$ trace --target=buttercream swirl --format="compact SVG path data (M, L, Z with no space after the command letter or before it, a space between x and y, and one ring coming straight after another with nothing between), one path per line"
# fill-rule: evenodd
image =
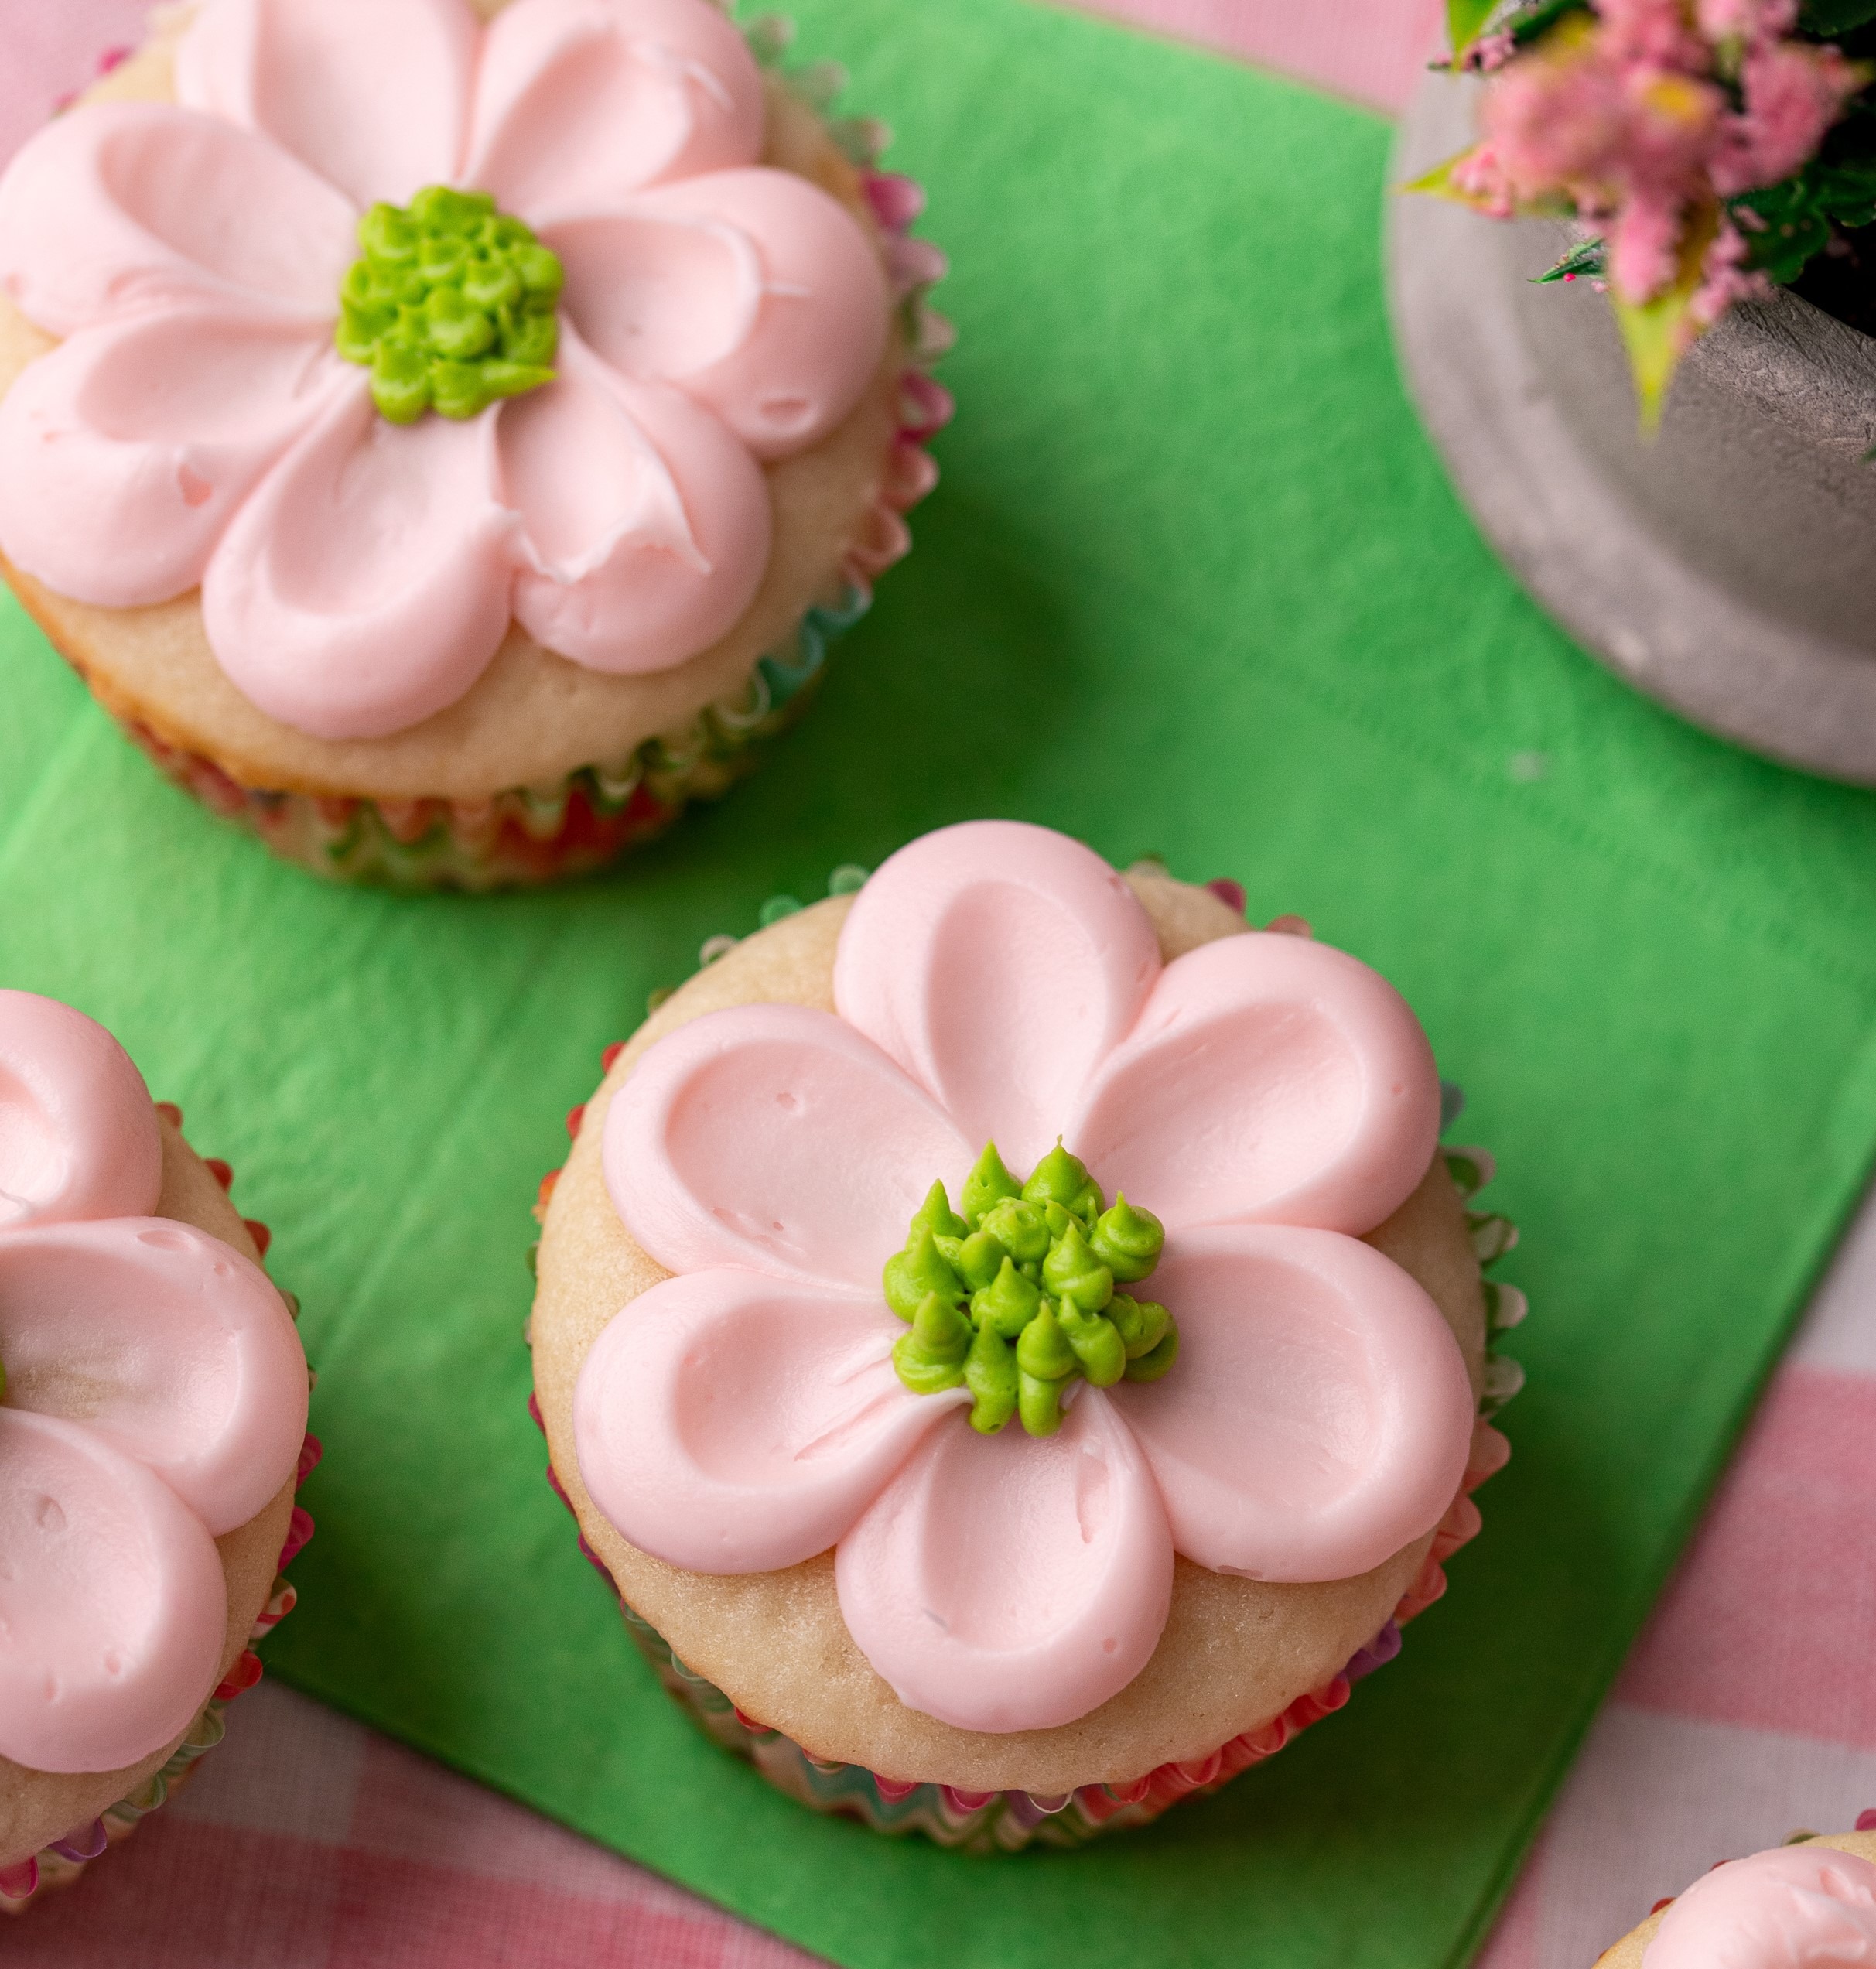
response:
M1876 1962L1876 1865L1857 1855L1809 1841L1729 1862L1711 1871L1670 1905L1642 1955L1644 1969L1853 1969Z
M1361 1238L1407 1198L1433 1160L1440 1098L1427 1041L1399 995L1352 958L1283 935L1228 935L1164 965L1149 918L1123 880L1085 847L1040 828L988 822L941 830L895 855L859 892L839 935L832 1013L766 1003L706 1014L669 1032L638 1059L604 1116L603 1167L613 1205L640 1245L673 1275L634 1299L599 1335L577 1382L573 1429L581 1474L595 1505L634 1545L691 1571L738 1574L791 1567L832 1547L841 1611L856 1645L904 1703L960 1728L998 1732L1051 1727L1082 1717L1124 1687L1151 1657L1169 1609L1174 1550L1211 1570L1283 1581L1359 1575L1437 1526L1458 1492L1474 1422L1472 1393L1457 1342L1427 1294ZM1178 1313L1179 1369L1155 1382L1080 1380L1053 1433L973 1434L968 1383L912 1394L893 1361L904 1328L883 1300L880 1260L946 1169L974 1207L997 1184L972 1146L993 1140L1019 1167L1051 1161L1051 1181L1150 1199L1164 1233L1153 1287ZM1061 1296L1106 1264L1081 1232L1053 1283ZM1143 1259L1143 1223L1118 1220L1102 1231L1121 1266Z
M212 1236L155 1214L162 1184L162 1145L156 1116L138 1071L104 1029L66 1006L23 993L0 990L0 1349L8 1373L0 1403L0 1756L41 1772L103 1772L129 1766L181 1735L218 1683L227 1622L225 1581L214 1540L255 1518L293 1475L305 1434L308 1386L304 1358L285 1304L259 1269Z
M708 0L514 0L484 29L466 0L395 0L309 7L296 0L204 0L176 50L174 104L97 103L59 119L22 149L0 182L0 287L60 345L27 368L0 405L0 550L25 572L77 600L125 609L200 590L209 645L235 686L272 717L326 740L373 737L409 727L464 696L515 622L546 647L588 668L624 674L667 669L716 642L747 611L768 564L772 524L762 463L804 451L836 427L883 357L890 309L878 250L840 203L798 175L760 166L766 115L761 76L740 34ZM347 290L362 214L408 211L446 192L493 201L563 272L555 313L496 321L500 353L389 354L381 294ZM436 316L467 350L494 312L444 302ZM547 264L510 234L524 291L545 296ZM548 340L558 346L552 381L536 375Z

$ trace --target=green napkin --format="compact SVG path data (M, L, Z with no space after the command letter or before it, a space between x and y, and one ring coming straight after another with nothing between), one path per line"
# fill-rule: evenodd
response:
M327 1460L309 1492L320 1533L296 1568L302 1606L267 1650L272 1671L814 1949L859 1969L964 1964L1434 1969L1473 1946L1690 1525L1860 1182L1876 1133L1876 802L1756 763L1673 723L1576 654L1511 585L1458 510L1397 386L1376 266L1387 132L1365 115L1208 58L1012 0L798 0L805 53L851 64L854 102L896 121L895 163L927 181L962 341L946 372L963 404L914 556L839 658L824 702L752 784L605 881L545 896L415 901L323 889L188 805L120 740L17 612L0 620L0 979L69 998L111 1024L277 1235L273 1269L303 1296ZM1453 1567L1453 1589L1346 1711L1218 1798L1079 1854L973 1860L813 1817L692 1733L643 1668L543 1478L522 1344L530 1202L600 1062L712 933L752 929L760 904L948 820L990 813L1050 822L1122 862L1156 852L1187 877L1239 877L1259 918L1296 910L1402 985L1473 1104L1458 1132L1502 1157L1490 1202L1521 1221L1529 1387L1507 1415L1515 1460L1482 1494L1485 1533Z

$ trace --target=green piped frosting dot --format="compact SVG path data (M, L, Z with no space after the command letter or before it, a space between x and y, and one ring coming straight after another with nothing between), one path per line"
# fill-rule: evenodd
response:
M1111 1208L1083 1164L1059 1142L1024 1181L1008 1170L993 1143L987 1145L963 1185L955 1211L942 1182L935 1182L911 1222L905 1246L887 1261L883 1280L888 1305L911 1328L894 1345L894 1364L903 1385L921 1395L965 1386L972 1397L971 1424L982 1434L996 1433L1016 1416L1031 1435L1051 1435L1061 1425L1063 1401L1078 1376L1097 1386L1158 1379L1174 1365L1178 1350L1177 1328L1165 1307L1115 1290L1149 1278L1164 1249L1164 1229L1156 1218L1118 1195Z
M453 420L473 418L499 399L521 395L552 380L559 336L557 306L566 278L561 262L521 221L499 212L490 196L433 186L419 192L406 208L379 203L365 213L357 231L361 253L343 279L336 344L340 356L371 371L372 397L381 414L392 424L412 424L430 409Z

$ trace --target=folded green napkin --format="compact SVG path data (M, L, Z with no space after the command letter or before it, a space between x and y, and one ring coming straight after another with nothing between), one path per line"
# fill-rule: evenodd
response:
M276 1234L274 1270L302 1295L327 1459L309 1491L320 1533L296 1570L303 1603L268 1650L273 1671L816 1950L860 1969L960 1964L1435 1969L1475 1943L1614 1670L1660 1585L1857 1189L1876 1136L1876 802L1761 764L1674 723L1577 655L1511 585L1460 512L1402 397L1387 341L1376 256L1387 132L1367 117L1220 62L1013 0L798 0L805 53L851 65L854 102L897 123L895 163L927 181L962 343L946 373L962 402L915 555L839 656L823 704L750 786L603 882L545 896L415 901L321 888L188 805L131 752L15 611L0 621L0 980L70 998L112 1025ZM1346 1711L1213 1800L1078 1854L969 1859L811 1816L696 1736L654 1685L548 1488L526 1405L528 1205L600 1062L712 933L752 929L760 904L950 819L1033 817L1193 878L1237 876L1259 918L1296 910L1402 985L1473 1104L1457 1133L1499 1153L1494 1202L1526 1231L1505 1273L1529 1290L1529 1388L1506 1417L1515 1460L1482 1494L1485 1533L1453 1566L1453 1589Z

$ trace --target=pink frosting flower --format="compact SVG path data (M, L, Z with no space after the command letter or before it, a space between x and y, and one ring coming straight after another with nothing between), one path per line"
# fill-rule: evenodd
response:
M183 1732L217 1684L228 1619L224 1578L214 1540L255 1518L292 1475L305 1434L308 1383L304 1357L284 1302L261 1272L217 1239L153 1214L161 1188L162 1145L155 1112L137 1068L101 1027L61 1004L22 993L0 990L0 1755L39 1771L101 1772L133 1765Z
M597 1507L637 1547L691 1571L740 1574L789 1567L833 1547L842 1614L858 1646L905 1703L961 1728L1003 1731L1065 1724L1116 1694L1147 1665L1168 1612L1175 1550L1210 1569L1278 1581L1337 1579L1366 1572L1435 1526L1461 1482L1475 1407L1459 1349L1436 1307L1408 1275L1358 1239L1414 1190L1435 1151L1440 1098L1430 1049L1410 1010L1383 979L1341 952L1287 935L1232 936L1163 965L1150 921L1121 879L1084 847L1039 828L987 822L929 835L890 860L860 892L839 938L832 1012L757 1005L699 1017L649 1049L610 1106L603 1145L609 1191L634 1237L675 1276L637 1297L601 1334L581 1372L573 1411L581 1474ZM1167 1238L1151 1290L1177 1318L1182 1351L1163 1379L1078 1388L1058 1434L973 1433L965 1390L916 1396L897 1378L880 1273L936 1175L956 1194L987 1139L1027 1168L1063 1137L1102 1185L1158 1214Z
M1648 1969L1831 1969L1876 1960L1876 1867L1861 1856L1809 1842L1766 1851L1715 1867L1667 1907L1657 1934L1644 1954Z
M39 135L0 180L0 282L27 316L63 343L29 368L0 405L0 549L59 593L108 607L156 603L200 586L208 641L234 684L271 716L327 740L387 734L460 699L484 670L514 620L545 645L587 667L621 674L667 668L713 644L746 612L768 565L772 519L761 463L797 454L832 431L857 401L884 353L890 303L877 251L839 202L795 174L763 167L764 85L741 36L709 0L516 0L484 29L466 0L204 0L175 62L175 102L81 108ZM439 185L486 193L558 255L565 269L555 381L469 417L390 425L374 411L369 371L334 348L341 283L358 255L361 213Z

